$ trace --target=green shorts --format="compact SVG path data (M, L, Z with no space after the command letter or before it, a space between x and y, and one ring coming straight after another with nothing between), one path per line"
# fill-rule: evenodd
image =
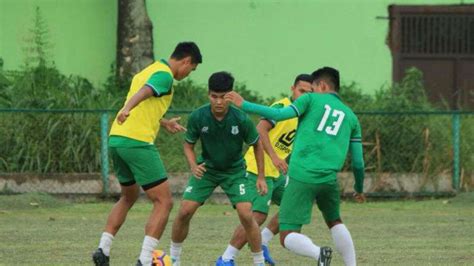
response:
M137 183L146 190L155 186L163 182L167 179L167 174L157 149L153 144L148 146L136 147L110 147L110 149L114 170L118 179L120 184L124 186L129 186Z
M280 207L280 212L279 216L280 222L280 231L293 230L300 230L303 224L309 224L311 220L313 203L315 199L320 212L321 211L326 222L334 221L340 218L339 206L340 204L340 197L339 186L337 180L330 181L319 184L306 183L290 178L283 197Z
M270 206L272 202L279 206L281 201L285 188L286 181L287 177L282 175L277 178L271 177L266 177L266 181L268 189L268 193L264 195L260 195L257 191L256 185L257 177L254 173L249 172L247 173L248 181L247 187L250 195L252 199L252 210L260 213L268 214Z
M220 186L227 195L233 206L240 202L251 202L251 197L247 190L247 181L245 169L230 172L226 172L207 169L204 175L199 179L194 176L191 176L186 187L183 195L183 199L198 202L202 204L210 197L216 187Z

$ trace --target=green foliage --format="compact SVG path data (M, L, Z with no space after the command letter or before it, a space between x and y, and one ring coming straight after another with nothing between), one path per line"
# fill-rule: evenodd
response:
M364 111L373 110L374 100L371 95L364 94L355 82L349 84L345 84L341 86L339 94L344 102L354 110L360 111Z
M374 96L363 94L354 83L341 88L341 98L356 111L379 111L379 113L358 114L363 129L364 151L367 171L407 173L421 173L426 180L435 178L442 173L450 173L452 169L452 116L448 115L437 115L415 114L418 112L435 111L436 109L427 99L422 81L422 73L418 70L414 68L407 70L406 75L401 82L390 87L381 88ZM461 158L462 168L468 175L474 171L474 158L471 154L474 148L472 136L474 131L474 124L465 121L473 116L467 116L461 120ZM411 115L403 114L407 111L416 112ZM347 161L345 168L350 169Z
M50 55L51 47L51 43L49 39L49 30L46 22L42 15L39 7L36 7L35 15L32 28L29 30L29 34L24 40L25 45L23 49L26 55L24 65L25 63L25 68L28 68L36 66L45 66L51 64Z
M208 91L207 86L197 84L190 79L186 79L186 80L175 83L174 90L173 103L172 101L171 109L180 109L191 110L209 102L208 95Z
M401 112L398 114L360 114L359 118L362 124L365 147L366 165L368 171L385 172L422 173L428 178L451 171L452 163L452 148L451 115L408 115L401 113L407 111L432 111L436 109L428 102L423 85L421 72L415 69L409 69L401 82L390 87L383 87L373 95L364 94L355 82L342 86L340 93L342 99L355 111ZM15 113L2 113L0 127L0 172L100 172L100 166L100 121L98 113L68 113L64 114L36 113L21 114ZM110 76L101 87L96 87L85 78L73 75L67 76L59 72L49 58L48 52L50 48L47 29L38 8L27 55L27 63L21 70L4 73L10 83L1 83L0 92L0 107L7 108L64 109L120 109L128 91L130 80L116 78L114 66L110 68ZM170 109L191 110L208 102L207 86L198 84L188 79L175 84L173 104ZM182 134L171 135L162 130L156 142L169 172L188 171L186 162L182 153ZM461 160L464 174L469 175L474 171L473 145L474 141L474 123L470 122L473 116L463 116L461 120ZM265 98L257 92L249 90L244 84L236 84L234 89L249 101L270 105L276 98ZM181 114L182 124L186 124L187 114Z
M131 83L131 79L126 77L122 78L117 76L116 65L114 61L110 67L109 75L106 80L106 81L103 85L106 95L110 95L118 101L107 108L114 109L119 109L125 100L128 92L129 87Z
M45 172L95 172L100 166L100 158L98 153L99 141L99 120L97 115L79 114L51 114L47 113L37 114L28 113L24 114L15 113L7 114L3 113L1 118L0 131L3 135L0 139L0 172L22 172L26 171ZM21 70L6 73L11 83L3 88L0 94L0 107L7 108L56 109L91 109L108 108L118 105L116 99L109 93L102 89L95 88L87 79L75 75L67 76L61 74L48 58L49 43L47 27L41 17L39 9L37 9L30 47L26 53L27 62Z
M399 84L394 84L394 87L380 89L375 96L375 104L374 108L377 110L392 111L430 111L434 109L428 100L425 91L423 83L423 76L421 71L415 68L411 68L406 71L406 75Z

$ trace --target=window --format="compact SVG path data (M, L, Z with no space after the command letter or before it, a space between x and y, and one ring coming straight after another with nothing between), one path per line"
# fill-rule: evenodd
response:
M423 72L425 88L429 99L434 103L448 102L452 109L460 108L474 110L474 5L405 6L389 5L389 14L390 22L388 38L388 45L392 53L393 63L393 80L398 81L402 78L407 68L416 67Z

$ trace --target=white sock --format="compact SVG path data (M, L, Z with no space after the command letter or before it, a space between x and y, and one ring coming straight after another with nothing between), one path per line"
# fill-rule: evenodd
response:
M152 254L158 244L159 240L150 236L145 236L144 239L139 259L143 266L144 265L150 265L152 261Z
M170 254L171 258L176 261L180 261L180 257L182 250L182 243L176 243L172 241L171 240Z
M320 252L320 247L316 246L312 241L312 240L305 235L298 233L290 233L285 237L284 242L285 247L291 251L299 255L310 257L314 258L316 260L320 259L319 258Z
M356 261L355 250L354 245L350 233L347 228L344 224L337 224L331 228L331 232L333 240L335 244L335 247L338 252L343 258L344 262L346 266L356 266Z
M111 247L114 237L112 234L105 232L103 232L101 236L99 244L99 248L101 248L103 252L106 256L110 256L110 251Z
M231 245L229 244L222 256L222 259L225 261L234 260L237 256L238 255L240 250L239 250Z
M263 251L259 251L261 252L255 252L257 253L252 252L252 254L254 265L260 265L264 264L264 262Z
M263 245L268 246L268 244L270 241L274 236L273 232L266 227L262 230L261 234L262 244Z

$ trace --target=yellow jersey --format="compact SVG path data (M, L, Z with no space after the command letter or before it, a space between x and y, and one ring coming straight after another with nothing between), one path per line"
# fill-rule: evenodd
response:
M153 143L160 129L160 120L167 111L171 103L173 96L172 84L173 82L173 75L169 66L165 59L152 64L134 76L126 100L126 102L141 89L145 85L149 86L153 91L155 97L150 97L139 103L136 107L132 109L128 118L123 124L119 125L115 118L111 128L110 136L120 136L148 143Z
M271 145L277 155L280 159L284 159L292 152L292 144L294 140L298 123L298 119L296 118L278 122L277 124L274 120L265 119L273 125L273 127L268 134ZM279 170L273 164L271 159L265 151L264 156L265 176L276 178L280 176ZM245 156L245 158L247 165L247 171L254 174L258 174L256 161L253 147L250 147ZM292 103L290 99L286 97L272 104L271 107L278 108L286 107Z

